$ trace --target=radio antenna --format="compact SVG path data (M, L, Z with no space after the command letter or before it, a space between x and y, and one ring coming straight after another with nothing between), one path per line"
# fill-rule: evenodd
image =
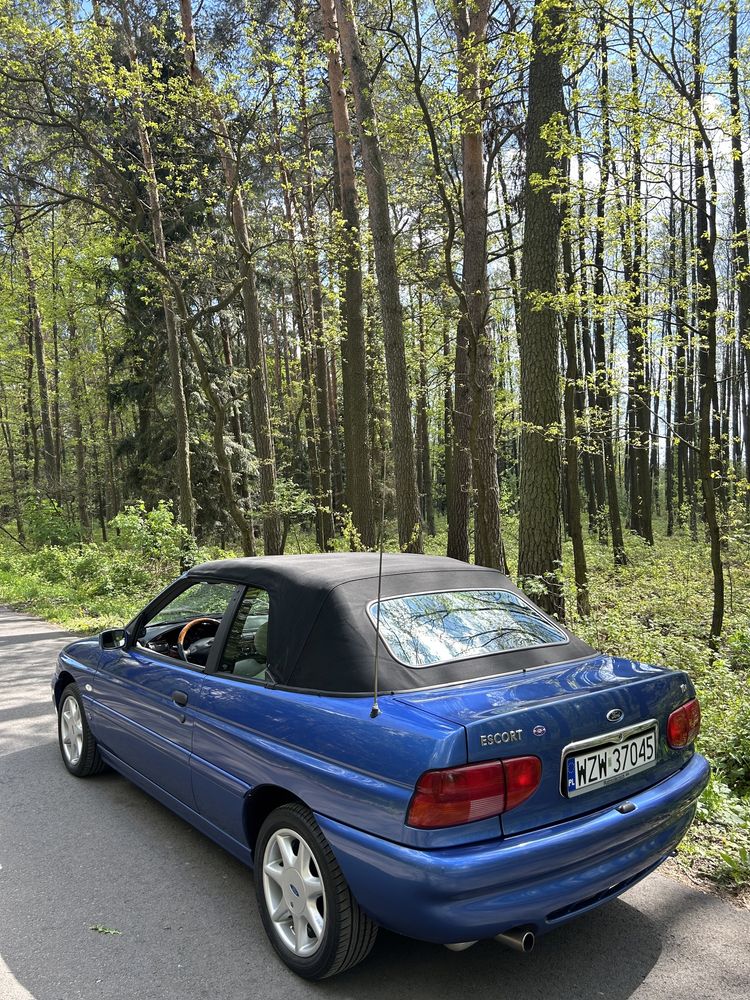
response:
M378 701L378 679L380 632L380 611L384 534L386 478L386 461L387 449L384 442L381 490L381 510L379 540L379 558L376 615L376 632L375 639L373 701L370 714L370 718L376 718L380 713Z

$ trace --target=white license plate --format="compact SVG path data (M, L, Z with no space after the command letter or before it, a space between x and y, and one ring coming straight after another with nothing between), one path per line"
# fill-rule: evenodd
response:
M603 743L567 757L565 770L567 795L572 797L619 780L652 765L656 758L657 732L655 727L615 744Z

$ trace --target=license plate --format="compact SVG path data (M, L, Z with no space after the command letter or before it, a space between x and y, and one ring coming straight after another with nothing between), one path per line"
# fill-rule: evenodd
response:
M565 770L567 795L572 797L617 781L652 765L656 758L657 731L655 727L613 744L603 743L567 757Z

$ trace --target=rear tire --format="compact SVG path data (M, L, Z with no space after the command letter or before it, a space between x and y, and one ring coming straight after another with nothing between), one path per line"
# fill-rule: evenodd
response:
M317 980L334 976L356 965L368 955L374 944L378 927L361 909L352 895L330 847L309 809L298 802L278 807L269 815L260 829L255 850L255 891L261 918L270 941L282 961L298 975L306 979Z
M106 766L102 760L95 739L89 728L79 688L75 683L71 683L64 689L58 705L58 742L63 763L69 772L77 777L86 777L101 772Z

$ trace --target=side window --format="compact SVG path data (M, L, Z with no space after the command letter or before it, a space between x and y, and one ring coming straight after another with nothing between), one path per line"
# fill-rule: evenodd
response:
M178 622L201 616L223 616L236 589L236 585L228 583L200 581L189 586L153 615L147 624L152 625L173 622Z
M267 592L258 588L248 587L230 627L226 643L218 668L219 672L248 679L266 680L269 615L269 597Z
M235 584L218 582L198 581L188 586L142 624L138 644L157 653L201 667L206 665L219 626L237 589Z

